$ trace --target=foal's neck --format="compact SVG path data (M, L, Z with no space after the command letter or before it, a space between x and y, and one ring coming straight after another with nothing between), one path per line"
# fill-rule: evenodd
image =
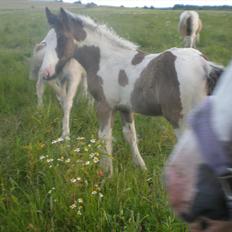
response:
M111 35L109 31L108 35L103 32L88 31L86 40L82 43L86 46L93 46L98 47L100 51L101 59L105 59L107 60L117 58L123 59L121 60L127 59L130 54L135 54L138 47L134 44L129 41L125 40L121 38L116 35Z

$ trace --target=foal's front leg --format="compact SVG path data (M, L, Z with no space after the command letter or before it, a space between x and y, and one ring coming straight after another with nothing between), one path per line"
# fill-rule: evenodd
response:
M103 169L106 172L110 174L108 175L112 176L113 172L112 157L111 158L112 152L112 129L113 119L114 117L112 109L105 103L96 102L96 109L97 115L99 122L99 126L98 135L99 139L103 140L103 141L105 145L107 154L102 157L100 161L100 165Z
M147 169L144 161L139 151L137 143L137 139L135 126L133 114L130 112L120 112L123 126L123 132L125 139L129 144L131 149L132 154L132 158L135 164L141 168L141 169L145 170Z

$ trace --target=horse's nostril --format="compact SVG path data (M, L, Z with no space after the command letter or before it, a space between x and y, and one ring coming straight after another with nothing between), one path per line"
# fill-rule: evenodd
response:
M200 229L203 230L207 230L209 227L209 222L208 224L207 220L203 219L201 219L199 223L200 225Z
M183 213L181 213L180 216L183 220L189 223L189 222L193 222L194 220L194 219L191 214Z

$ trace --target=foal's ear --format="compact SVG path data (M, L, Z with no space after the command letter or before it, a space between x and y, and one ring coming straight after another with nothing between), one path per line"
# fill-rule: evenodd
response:
M54 27L57 23L58 21L58 17L55 15L46 7L45 9L47 20L50 26Z
M60 8L60 14L59 15L63 24L67 26L68 29L69 27L68 28L69 25L69 17L66 12L63 8Z

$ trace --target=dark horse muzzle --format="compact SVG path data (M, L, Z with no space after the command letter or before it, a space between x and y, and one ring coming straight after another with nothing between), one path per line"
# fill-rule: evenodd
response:
M199 166L196 187L195 185L196 192L189 211L181 215L182 218L189 223L198 223L198 231L206 230L208 229L210 220L217 221L228 221L232 220L232 168L231 155L229 151L225 146L218 138L214 131L211 123L212 115L212 104L213 96L207 98L199 108L199 109L192 114L190 118L190 124L194 134L205 163Z

